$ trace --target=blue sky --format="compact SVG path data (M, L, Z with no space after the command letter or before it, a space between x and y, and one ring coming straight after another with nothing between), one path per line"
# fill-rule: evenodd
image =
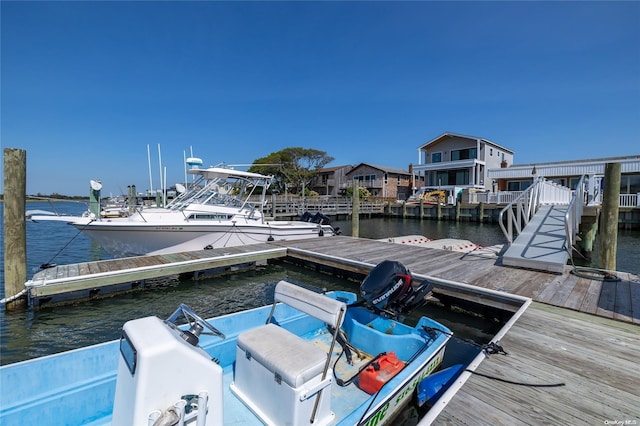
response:
M640 2L501 2L268 2L123 2L1 2L1 146L27 150L27 193L87 195L90 179L102 179L104 194L126 193L127 184L144 190L150 187L146 150L150 146L154 189L159 186L158 143L169 184L184 181L183 154L191 149L209 165L220 163L247 163L289 146L320 149L336 159L331 165L367 163L405 168L417 161L417 147L447 131L482 137L515 151L516 164L640 154Z

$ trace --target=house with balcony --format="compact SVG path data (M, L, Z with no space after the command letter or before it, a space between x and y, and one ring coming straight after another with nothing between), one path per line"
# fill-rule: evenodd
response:
M358 181L359 187L365 188L370 192L372 196L387 198L391 198L397 200L405 200L411 195L415 179L410 171L398 168L361 163L346 173L347 181L344 185L344 190L353 185L353 181Z
M417 178L424 181L424 186L421 190L432 189L444 190L452 194L458 194L461 190L471 188L479 190L495 190L497 183L494 179L488 176L488 169L503 168L513 164L514 152L509 149L483 138L447 132L418 147L418 164L413 166L413 171ZM415 184L414 188L418 189L419 185Z
M345 188L345 184L349 178L345 175L353 168L353 165L343 165L332 167L324 168L317 170L311 182L310 189L316 192L320 195L335 196L343 195Z

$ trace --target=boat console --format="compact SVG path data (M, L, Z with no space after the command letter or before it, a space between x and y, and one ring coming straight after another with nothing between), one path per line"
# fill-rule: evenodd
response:
M201 426L219 425L223 423L223 370L201 347L197 346L200 333L214 334L222 338L225 336L183 305L168 319L164 321L156 317L147 317L130 321L124 325L120 342L120 355L112 421L113 425L155 425L192 423ZM186 318L190 325L188 330L181 329L174 322L179 318Z

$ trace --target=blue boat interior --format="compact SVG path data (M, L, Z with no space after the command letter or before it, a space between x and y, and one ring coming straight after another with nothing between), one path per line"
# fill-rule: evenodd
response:
M61 424L77 424L100 425L111 424L120 352L119 341L113 341L64 353L4 366L1 371L3 383L1 394L0 422L4 424L38 424L44 419L61 419ZM359 355L354 357L353 365L348 364L342 348L337 344L330 360L334 378L331 388L331 409L335 414L335 424L356 424L373 412L399 388L409 386L413 393L422 377L416 377L413 369L402 369L372 396L358 387L356 375L379 354L392 350L401 361L419 363L430 370L422 375L428 374L440 364L450 331L438 323L423 317L415 328L390 319L382 318L361 307L350 307L346 312L342 328L352 346L358 350ZM234 378L238 336L245 331L265 324L272 308L267 306L211 319L207 322L225 334L225 338L201 334L199 344L223 369L224 424L262 424L248 407L229 390ZM272 322L328 352L333 336L324 323L285 304L278 303L274 309ZM330 292L330 296L350 305L356 301L355 294L344 292ZM442 329L443 333L429 334L423 330L422 325ZM345 385L340 386L337 379Z

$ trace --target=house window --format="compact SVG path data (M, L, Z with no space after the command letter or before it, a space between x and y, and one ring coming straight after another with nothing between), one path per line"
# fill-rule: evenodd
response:
M437 172L436 176L436 180L435 184L439 186L443 185L447 185L449 184L448 177L449 176L448 172L444 171L445 172Z
M432 153L431 156L431 162L433 163L437 163L442 162L442 153L440 152L436 152L438 153Z
M623 188L621 188L621 193L635 194L640 193L640 175L634 174L636 175L629 175L621 179L622 184L625 184L624 191L623 193Z
M526 180L524 181L509 181L508 183L507 190L510 191L523 191L529 187L532 183L532 180Z
M493 150L491 147L489 151L490 151L490 156L493 156Z
M451 153L451 159L452 161L472 159L476 159L477 157L477 148L467 148L469 149L456 150L452 150Z

